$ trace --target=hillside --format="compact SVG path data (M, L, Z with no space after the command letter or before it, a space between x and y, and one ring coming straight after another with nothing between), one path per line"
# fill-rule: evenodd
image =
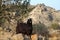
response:
M27 10L27 13L25 14L25 11L21 12L21 9L20 9L16 6L16 7L12 6L12 7L7 9L7 10L4 9L4 11L2 12L2 17L0 16L0 19L2 19L2 22L0 21L0 25L1 27L0 27L0 38L1 38L1 40L5 40L6 39L6 40L23 40L24 38L20 32L20 34L16 34L16 26L17 26L17 22L19 20L20 23L22 21L26 23L27 22L27 19L32 18L32 24L33 24L33 33L35 33L36 35L33 35L33 36L39 35L37 37L43 36L43 37L45 36L46 38L48 35L50 35L49 37L51 36L52 38L56 37L57 38L57 37L60 37L60 10L57 10L51 7L47 6L45 4L38 4L34 6L34 5L29 5L28 10ZM29 37L26 37L26 39L25 40L27 39L27 40L29 40ZM59 29L59 30L54 30L54 29ZM37 40L38 38L34 37ZM54 39L51 39L51 40L54 40ZM8 9L10 9L9 11ZM51 28L53 26L53 28ZM17 9L17 12L16 9ZM20 18L22 18L20 19ZM3 23L1 24L1 23ZM55 28L53 29L53 28ZM53 35L53 34L55 34ZM12 35L14 35L12 36ZM9 6L10 7L10 6ZM17 7L17 8L16 8ZM23 9L24 10L24 9ZM25 15L24 15L25 14ZM4 22L5 21L5 22ZM60 39L60 38L59 38Z
M44 25L49 26L53 23L58 22L56 23L60 24L60 11L54 9L54 8L47 6L43 4L37 4L34 9L30 12L28 17L25 19L23 20L26 21L26 19L31 18L32 18L33 22L33 24L43 23Z

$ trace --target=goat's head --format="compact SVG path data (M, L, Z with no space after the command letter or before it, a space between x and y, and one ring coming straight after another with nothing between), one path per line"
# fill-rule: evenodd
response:
M27 24L32 24L32 18L29 18L27 22Z

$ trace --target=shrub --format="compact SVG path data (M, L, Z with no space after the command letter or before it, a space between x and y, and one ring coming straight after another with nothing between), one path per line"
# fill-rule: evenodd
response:
M60 25L57 23L53 23L51 26L51 28L56 29L60 29Z
M33 32L35 32L42 35L43 36L49 35L47 34L49 33L47 27L43 24L37 24L33 26Z

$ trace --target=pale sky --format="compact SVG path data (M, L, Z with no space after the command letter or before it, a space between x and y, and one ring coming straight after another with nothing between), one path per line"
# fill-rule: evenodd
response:
M43 3L47 6L49 6L56 9L56 10L60 10L60 0L31 0L30 4L34 5L38 4Z

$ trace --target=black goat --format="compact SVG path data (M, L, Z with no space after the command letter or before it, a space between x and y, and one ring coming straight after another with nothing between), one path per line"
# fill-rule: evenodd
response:
M31 36L33 28L32 25L32 19L30 19L32 18L28 19L27 23L20 22L22 23L18 22L17 21L16 33L17 34L22 33L22 34Z

